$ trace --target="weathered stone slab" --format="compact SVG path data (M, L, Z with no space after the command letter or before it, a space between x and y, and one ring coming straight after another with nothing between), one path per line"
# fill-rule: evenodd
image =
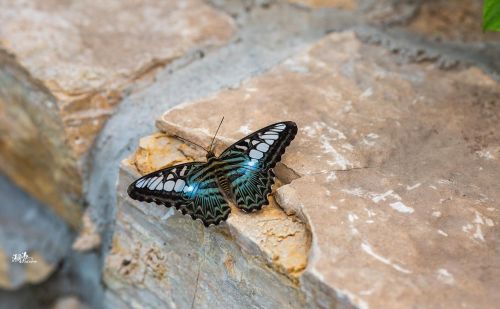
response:
M26 284L36 284L45 280L54 272L61 261L67 254L70 249L73 236L69 228L62 219L57 217L46 208L10 183L4 176L0 174L0 289L7 290L15 290ZM14 255L20 255L22 259L13 259ZM24 259L24 252L31 259Z
M358 5L357 1L351 0L288 0L292 3L298 4L309 7L316 8L333 8L346 9L350 10L355 9Z
M469 0L461 0L452 2L444 0L438 0L436 1L422 1L419 9L408 25L409 29L433 39L452 41L459 43L466 42L477 42L500 41L500 34L493 32L483 32L482 25L483 4L481 1Z
M132 159L123 161L119 184L119 201L116 228L111 251L106 260L103 279L110 290L110 301L114 303L120 299L135 308L147 306L154 307L172 307L189 308L212 307L227 308L236 306L273 308L285 305L290 308L301 308L304 304L304 295L297 287L299 277L307 263L307 256L310 240L306 227L293 216L288 216L271 199L271 205L258 214L244 214L233 208L231 217L226 224L206 229L201 223L161 206L133 201L126 195L126 188L139 174L136 167L143 172L175 163L197 159L203 154L163 134L156 134L141 140L139 149ZM165 164L165 157L172 163Z
M312 245L307 268L299 277L299 288L305 296L307 305L315 307L332 307L338 304L385 308L478 306L493 309L499 300L495 288L499 283L498 237L500 188L500 118L500 84L475 67L443 71L433 62L402 64L385 48L361 43L352 32L329 35L303 53L286 61L266 74L242 83L239 88L222 91L212 97L180 106L165 113L157 122L158 127L169 134L176 134L202 144L208 144L221 116L225 115L226 119L220 132L218 151L248 133L274 121L291 120L298 122L299 133L285 155L276 175L287 184L277 189L277 201L287 212L297 214L307 225L312 235Z
M73 3L62 1L26 1L20 2L0 1L0 116L0 168L19 185L51 207L75 227L81 215L81 202L84 162L95 137L126 91L138 79L145 80L157 69L197 48L206 48L227 42L234 30L232 19L198 0L173 1L128 1L102 2L88 1Z

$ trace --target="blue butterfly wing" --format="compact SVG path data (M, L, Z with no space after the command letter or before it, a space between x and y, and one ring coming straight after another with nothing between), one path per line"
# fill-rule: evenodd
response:
M217 225L222 221L226 220L230 212L230 208L217 185L215 174L208 172L206 163L198 162L192 162L173 166L153 172L138 179L131 184L128 189L128 193L131 198L141 201L152 202L169 207L174 207L184 214L188 214L194 219L200 219L206 227L212 224Z
M268 205L268 196L271 192L271 188L274 183L274 174L272 169L281 158L286 148L294 138L297 132L297 127L294 122L288 121L273 124L259 130L243 138L228 148L220 155L219 159L224 161L225 163L222 169L230 183L232 194L238 207L247 212L261 209L263 205Z

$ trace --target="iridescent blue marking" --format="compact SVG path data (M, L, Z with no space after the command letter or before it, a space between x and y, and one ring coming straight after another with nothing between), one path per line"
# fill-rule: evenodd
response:
M185 195L189 198L193 198L195 196L196 192L197 191L200 184L196 182L193 182L186 186L185 186L183 191Z

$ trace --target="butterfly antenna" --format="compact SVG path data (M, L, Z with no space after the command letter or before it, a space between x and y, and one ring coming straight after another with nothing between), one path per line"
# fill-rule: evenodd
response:
M194 142L187 139L181 137L177 135L175 135L173 136L185 142L187 142L195 145L201 148L207 152L210 152L207 149L200 145Z
M224 116L223 116L219 125L213 138L209 148L210 152L212 149L212 148L215 138L216 137L219 130L224 119Z

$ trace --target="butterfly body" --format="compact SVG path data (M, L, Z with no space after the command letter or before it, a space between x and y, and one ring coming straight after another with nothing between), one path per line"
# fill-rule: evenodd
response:
M266 127L251 134L230 146L219 157L209 150L207 154L207 162L193 162L181 164L160 170L139 178L129 186L128 193L133 199L161 204L170 207L174 206L184 214L189 214L192 218L201 220L207 226L226 220L230 212L229 202L247 212L258 210L264 205L268 204L268 196L274 183L274 174L272 169L280 159L286 148L297 133L297 126L292 122L280 122Z

